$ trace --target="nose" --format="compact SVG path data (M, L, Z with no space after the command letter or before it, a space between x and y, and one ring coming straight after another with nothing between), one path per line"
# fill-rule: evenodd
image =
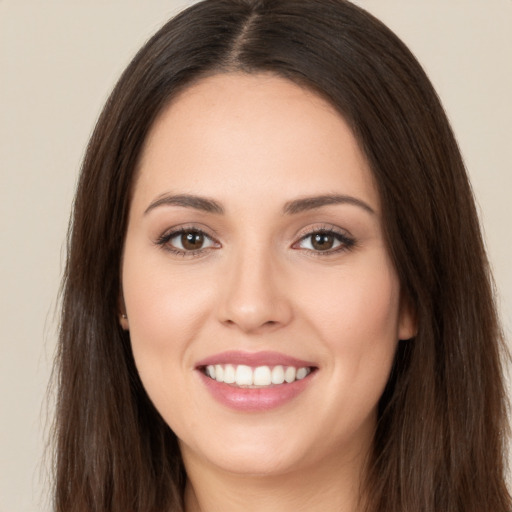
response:
M253 251L245 250L233 257L229 264L229 269L221 279L218 309L218 318L224 324L231 327L235 327L246 333L254 334L271 332L288 324L294 315L291 300L287 293L286 279L285 274L272 257L263 251Z

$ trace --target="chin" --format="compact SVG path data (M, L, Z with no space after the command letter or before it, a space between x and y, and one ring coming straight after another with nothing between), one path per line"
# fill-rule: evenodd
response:
M301 461L308 457L304 449L304 443L296 443L285 435L267 432L268 436L260 434L249 439L243 435L214 440L206 446L196 446L192 447L180 441L181 450L186 464L193 459L206 461L209 465L229 473L248 476L275 476L291 472L299 467Z

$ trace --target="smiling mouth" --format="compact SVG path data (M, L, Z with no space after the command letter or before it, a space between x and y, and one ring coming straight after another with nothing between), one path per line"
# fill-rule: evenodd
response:
M220 383L224 383L236 387L252 389L265 388L290 384L296 381L304 379L313 372L317 368L308 366L299 367L279 365L271 366L261 366L253 367L246 365L220 364L209 365L199 368L207 377Z

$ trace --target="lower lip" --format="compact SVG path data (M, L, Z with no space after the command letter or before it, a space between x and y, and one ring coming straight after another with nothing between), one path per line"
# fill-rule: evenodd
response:
M199 370L201 378L214 399L223 405L236 410L246 412L257 412L270 410L281 406L291 401L306 389L310 383L313 373L311 373L303 379L284 384L258 388L242 388L219 382L207 376Z

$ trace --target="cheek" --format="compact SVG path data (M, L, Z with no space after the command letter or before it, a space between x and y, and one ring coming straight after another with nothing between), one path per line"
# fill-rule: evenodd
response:
M305 306L306 316L310 324L316 331L325 351L329 357L329 364L336 369L338 377L343 380L343 384L351 383L351 386L375 387L375 392L378 396L387 381L397 345L400 308L398 279L392 267L381 259L346 271L340 271L321 283L316 292Z
M357 272L355 268L350 272L340 272L336 278L323 284L323 292L310 302L307 317L322 345L324 368L330 379L325 398L327 422L337 426L332 430L338 432L343 442L364 431L371 433L376 420L377 405L389 378L398 342L397 334L399 311L399 285L393 269L382 265L375 267L371 265Z
M145 385L149 385L149 381L164 381L172 378L172 369L185 370L192 365L192 359L187 357L189 347L206 320L211 302L211 287L198 287L197 282L184 272L169 269L165 258L148 258L147 254L139 255L127 245L123 273L123 293L129 324L130 335L135 362Z
M123 290L129 326L132 351L139 376L149 397L166 422L177 432L186 432L191 426L190 401L189 397L183 390L188 389L193 363L192 352L193 342L205 321L207 308L206 304L211 299L206 295L207 290L195 290L181 273L173 273L159 265L147 265L147 256L144 266L137 265L137 259L126 259L127 263L123 269Z
M309 300L305 301L305 307L311 310L313 318L319 319L317 324L322 324L328 331L338 331L342 337L360 332L374 332L374 335L386 336L391 333L396 334L399 316L399 285L397 277L389 264L383 264L380 260L376 265L369 264L353 269L342 270L338 272L333 272L316 281L315 288L309 287L308 292L302 291L303 296L310 296Z

